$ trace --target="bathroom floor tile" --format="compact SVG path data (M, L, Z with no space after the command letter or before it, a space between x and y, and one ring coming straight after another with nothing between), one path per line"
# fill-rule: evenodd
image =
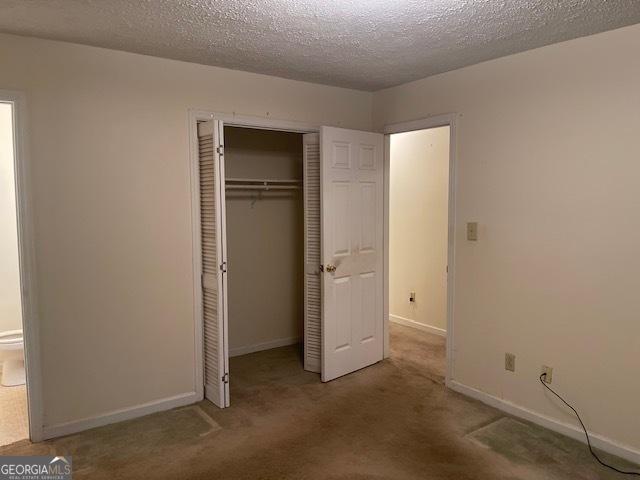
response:
M0 386L0 446L10 444L28 438L28 415L27 406L26 387L23 385L15 387L8 387Z

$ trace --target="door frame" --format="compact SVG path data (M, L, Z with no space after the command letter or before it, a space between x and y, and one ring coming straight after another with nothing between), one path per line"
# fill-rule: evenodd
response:
M194 374L195 390L198 401L204 400L204 351L203 347L204 337L204 324L202 306L202 255L200 223L199 173L199 160L197 122L217 120L222 122L222 126L228 126L290 132L303 134L320 132L320 125L276 119L274 118L226 113L197 109L189 109L188 114L189 150L189 168L191 203L192 244L193 299L194 317L194 342L195 362ZM223 353L228 359L228 350Z
M31 166L27 140L27 113L26 96L22 91L0 90L0 102L13 104L14 154L14 173L17 223L19 267L23 334L29 428L29 436L32 442L43 441L43 409L41 363L39 345L39 324L37 298L35 241L32 196Z
M450 126L449 149L449 177L448 210L447 272L447 321L446 344L446 367L445 384L448 388L454 377L454 303L455 277L456 211L455 207L457 183L456 167L457 147L457 137L456 126L457 114L451 113L416 120L385 125L382 130L385 136L384 147L384 242L384 257L383 261L384 271L383 331L384 341L384 358L388 358L390 353L389 342L389 212L390 190L390 140L391 134L402 133L446 126Z

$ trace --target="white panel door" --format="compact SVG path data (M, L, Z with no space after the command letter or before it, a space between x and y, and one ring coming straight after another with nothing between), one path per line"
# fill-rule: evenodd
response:
M322 203L321 221L322 227L323 293L322 326L322 381L328 381L375 363L383 359L383 135L379 134L328 127L321 127Z
M201 305L204 333L203 337L205 397L221 408L229 405L227 335L226 287L225 282L226 263L224 255L225 246L224 197L223 130L222 121L210 121L198 124L200 219L201 255Z

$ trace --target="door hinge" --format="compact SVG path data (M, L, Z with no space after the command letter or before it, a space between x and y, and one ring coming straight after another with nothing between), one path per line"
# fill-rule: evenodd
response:
M226 273L227 271L227 264L226 262L222 262L224 263L220 264L220 270L223 272L221 273Z
M225 373L222 377L221 379L223 383L228 384L229 382L229 374L227 373Z
M216 147L216 152L221 156L225 155L224 154L224 146L221 145L221 146Z

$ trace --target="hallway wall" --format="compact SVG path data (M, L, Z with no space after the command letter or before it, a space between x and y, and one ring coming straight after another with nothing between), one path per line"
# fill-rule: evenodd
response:
M427 328L434 333L444 334L446 330L447 312L447 268L449 152L449 126L390 135L390 193L389 218L390 224L389 279L389 306L391 319L408 325ZM415 302L409 302L409 296L412 291L416 292Z

